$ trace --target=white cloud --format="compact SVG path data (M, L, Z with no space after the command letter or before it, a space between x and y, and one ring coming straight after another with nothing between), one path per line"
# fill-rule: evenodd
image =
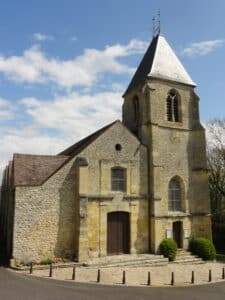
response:
M13 108L11 104L6 100L2 98L0 98L0 122L6 120L10 119L12 118L14 114L13 113Z
M40 33L34 33L33 35L33 39L36 41L40 42L44 41L49 40L49 41L54 39L53 36Z
M212 40L204 41L193 43L188 47L184 49L183 48L182 54L188 56L188 57L199 56L203 56L208 54L212 52L216 49L223 46L225 42L225 40L223 39L218 39L216 40Z
M12 80L19 82L38 83L47 84L51 81L61 87L68 88L76 86L89 87L98 82L103 75L107 73L112 74L131 74L134 70L127 65L122 63L119 58L136 54L142 53L147 46L147 43L139 40L133 39L126 45L117 44L110 46L106 46L104 50L90 49L85 49L82 55L76 57L70 60L62 60L53 57L49 57L41 50L39 46L34 46L27 50L25 50L22 56L12 56L8 57L0 56L0 72Z
M21 153L44 154L55 154L58 152L63 150L66 142L63 138L53 137L47 135L42 133L38 130L30 126L19 129L15 129L3 128L0 129L1 140L0 155L1 158L0 163L0 186L2 179L2 173L4 169L8 163L8 161L12 159L13 153Z
M75 42L79 39L75 36L73 36L72 38L71 36L71 41Z
M1 173L6 165L8 160L12 158L13 153L50 154L56 154L84 137L105 125L121 117L122 96L120 92L115 92L109 91L107 92L97 93L93 95L89 94L71 93L64 96L57 96L53 99L49 99L48 101L35 98L25 98L17 101L17 105L22 106L27 114L31 117L30 125L22 128L7 128L1 127L0 130L1 141L0 154L1 159L0 164L0 182L1 180ZM50 134L51 130L54 130L54 135Z
M72 141L75 139L77 140L91 133L106 124L116 119L120 118L121 114L122 98L120 92L103 92L92 95L90 94L82 94L73 92L68 95L55 97L53 100L45 101L34 98L25 98L20 101L25 107L25 112L31 116L36 126L43 128L48 128L56 130L65 136L69 135L74 137Z

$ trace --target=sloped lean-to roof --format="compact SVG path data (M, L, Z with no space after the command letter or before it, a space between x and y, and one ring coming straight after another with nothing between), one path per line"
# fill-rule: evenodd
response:
M35 186L40 185L58 169L61 165L65 163L68 158L67 156L58 156L40 155L18 154L14 154L13 158L14 172L14 186Z
M158 35L153 38L151 43L144 56L124 95L130 91L140 83L148 78L156 78L168 80L177 82L185 84L192 86L196 86L196 85L191 78L178 58L173 50L168 43L164 36Z

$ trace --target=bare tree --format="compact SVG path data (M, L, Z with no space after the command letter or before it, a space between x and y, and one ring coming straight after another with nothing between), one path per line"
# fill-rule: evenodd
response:
M207 139L207 151L209 174L209 183L211 203L212 213L216 215L221 215L225 214L225 209L224 205L225 199L225 119L214 119L208 123L206 127Z

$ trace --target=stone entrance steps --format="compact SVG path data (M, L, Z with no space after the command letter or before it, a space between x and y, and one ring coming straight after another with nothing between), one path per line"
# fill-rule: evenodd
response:
M140 254L132 255L126 254L128 255L121 255L109 256L102 258L98 258L90 260L84 265L87 267L92 267L90 268L96 267L100 268L119 267L131 267L152 266L158 266L167 265L169 260L162 255L146 254Z
M200 258L194 255L190 252L186 250L182 249L178 249L177 251L177 255L175 260L174 263L181 263L183 264L185 263L200 264L205 262Z

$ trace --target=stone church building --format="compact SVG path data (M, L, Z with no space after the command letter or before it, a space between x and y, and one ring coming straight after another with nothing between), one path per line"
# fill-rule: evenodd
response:
M166 237L173 237L179 248L187 248L190 237L195 236L211 238L211 228L206 153L205 133L199 119L199 98L195 92L195 85L164 37L158 34L153 39L129 85L123 96L124 100L122 122L117 120L78 142L60 153L52 156L42 155L14 154L5 171L3 176L0 216L0 228L1 246L6 258L16 261L37 260L54 257L66 257L80 261L86 261L91 258L118 254L157 253L161 241Z

